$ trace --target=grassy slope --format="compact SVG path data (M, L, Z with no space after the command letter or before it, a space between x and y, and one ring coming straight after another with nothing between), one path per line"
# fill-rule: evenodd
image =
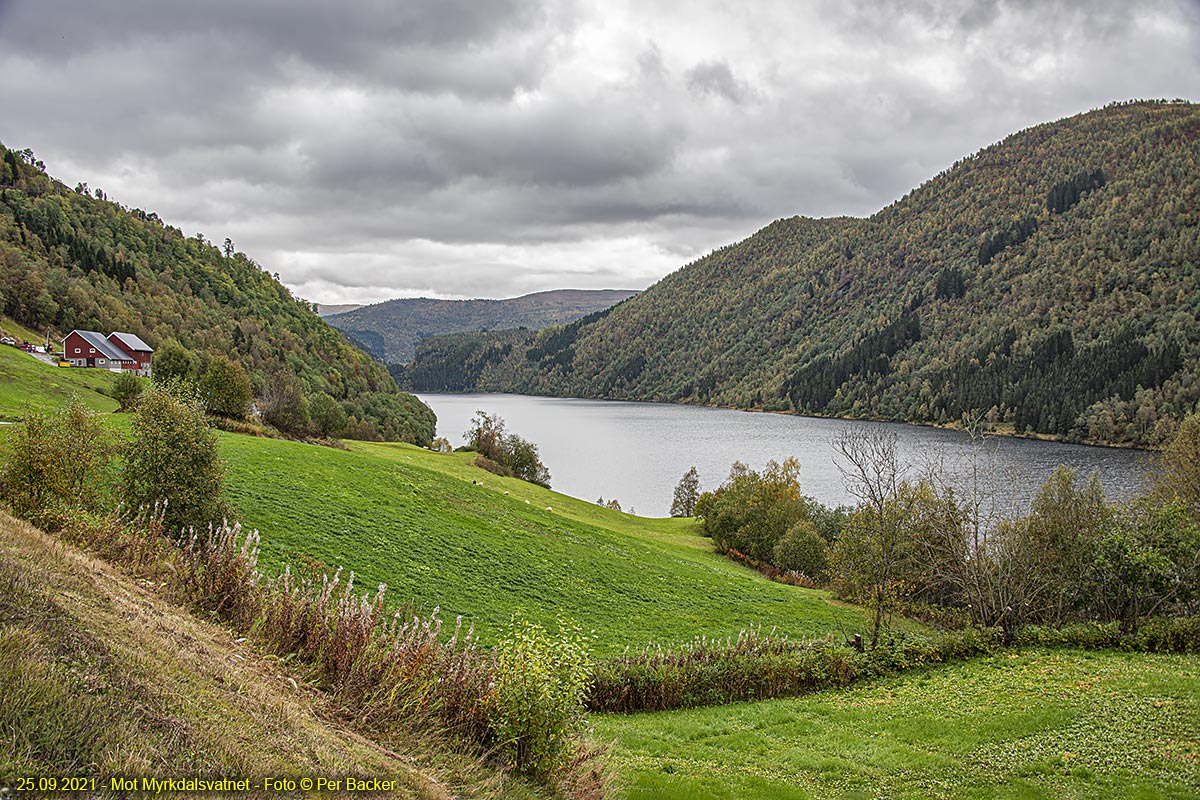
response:
M857 796L1200 797L1200 687L1194 658L1116 654L1026 652L901 676L855 689L792 700L596 720L599 736L619 740L614 756L628 798ZM862 617L829 603L824 595L773 584L708 552L684 521L639 519L476 470L466 454L440 455L402 445L350 444L350 452L224 434L221 449L230 466L229 492L264 535L265 560L278 564L293 550L360 569L366 586L388 579L396 595L469 612L493 631L515 605L544 620L558 611L600 630L602 652L647 639L678 640L696 632L727 633L753 620L801 634L856 624ZM0 727L7 742L45 730L45 741L77 745L40 758L17 746L0 750L0 778L89 764L100 774L142 769L163 775L349 771L402 776L409 795L439 796L441 789L393 753L321 721L310 694L290 690L277 664L238 647L225 632L189 618L96 562L6 517L0 517ZM111 379L106 373L48 367L10 348L0 348L0 416L16 417L25 401L53 407L75 393L96 409L112 405L94 390Z
M515 609L548 624L560 615L598 633L597 653L609 654L650 641L681 642L700 634L725 637L753 623L803 636L863 628L861 612L830 603L827 594L774 583L711 552L707 541L690 532L690 521L644 519L605 509L513 479L500 478L473 467L470 454L437 454L407 445L352 443L350 452L226 434L220 448L229 465L227 491L248 525L261 531L264 564L278 568L295 554L356 570L358 585L370 589L387 582L393 601L409 601L426 610L438 604L446 615L464 614L479 624L485 640L493 638Z
M90 408L105 412L115 410L117 402L99 392L110 387L115 375L105 370L61 368L47 364L13 347L0 346L0 420L12 421L19 418L25 406L44 409L60 407L76 396ZM1 326L12 335L39 342L34 335L4 320Z
M593 717L598 738L617 740L614 756L627 800L684 798L935 797L972 798L1200 798L1200 678L1195 657L1063 651L1024 651L900 676L846 691L829 692L798 699L647 715Z
M464 782L461 771L475 769L461 760L441 759L436 768L416 768L413 756L390 750L329 722L319 694L287 674L278 661L261 657L235 641L227 630L195 619L106 565L5 514L0 514L0 736L0 786L11 786L17 776L155 775L160 777L383 776L398 779L398 797L449 798L443 777L470 794L491 796L496 787L477 774ZM428 763L437 751L414 741L410 745Z
M486 637L492 637L515 609L548 623L560 614L598 632L598 651L608 653L649 641L679 642L700 634L725 636L753 623L799 635L862 627L860 612L831 604L825 594L775 584L710 552L707 541L691 533L689 521L644 519L605 509L516 480L499 478L472 466L472 455L435 453L405 445L350 443L351 452L222 433L221 453L230 466L226 490L249 526L262 531L265 566L280 567L295 553L355 570L364 589L387 583L392 601L409 601L426 611L440 604L446 615L463 614L480 623ZM0 347L0 419L18 419L26 402L38 407L58 407L74 396L98 411L112 411L116 403L96 390L109 386L113 376L105 371L54 368L12 348ZM121 428L124 417L113 417L111 423Z

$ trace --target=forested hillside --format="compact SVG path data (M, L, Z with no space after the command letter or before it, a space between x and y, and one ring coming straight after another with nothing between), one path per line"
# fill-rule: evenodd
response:
M504 300L476 299L472 300L396 299L328 316L329 323L351 336L360 346L390 364L405 364L412 361L416 348L421 341L436 335L487 330L525 328L536 330L555 325L566 324L596 311L610 307L637 293L631 290L582 290L564 289L536 293Z
M1185 102L1125 102L1017 133L964 159L868 219L782 219L677 271L606 315L515 340L490 335L454 344L433 340L413 366L414 374L450 374L444 356L471 353L476 367L454 388L709 404L770 410L941 423L975 411L996 427L1090 441L1151 444L1162 440L1200 397L1200 108Z
M347 415L345 434L354 438L404 440L427 444L433 437L435 420L431 411L413 396L401 393L383 365L371 360L315 314L312 304L299 299L228 240L219 248L198 235L189 238L151 213L127 208L82 184L73 190L50 178L31 150L17 151L0 148L0 313L55 340L73 329L133 332L157 349L173 338L195 355L201 373L209 360L226 355L242 364L260 395L269 376L282 370L297 375L310 398L327 395L339 403Z

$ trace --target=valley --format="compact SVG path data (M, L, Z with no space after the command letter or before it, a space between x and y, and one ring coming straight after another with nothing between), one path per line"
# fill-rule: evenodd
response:
M265 774L392 776L400 796L588 800L718 797L1200 797L1200 270L1200 110L1188 101L1129 101L1030 127L962 159L867 218L786 217L691 262L640 292L542 292L508 301L393 301L340 313L330 324L250 256L87 188L54 180L30 149L0 151L0 327L9 339L62 341L70 331L134 331L154 353L153 377L53 365L0 345L0 474L0 524L0 794L38 773L101 781L117 775L260 777ZM500 417L451 422L406 389L687 405L687 424L613 403L588 405L601 421L574 439L556 432L551 406L531 404L506 434ZM961 459L970 444L953 428L1154 450L1152 470L1130 449L1084 452L1077 444L1007 441L1036 469L992 474L922 472L906 426L922 422L931 461ZM595 483L548 479L541 457L596 469ZM735 408L781 413L804 427L750 427ZM724 439L752 445L735 453L697 430L725 425ZM705 461L704 486L678 479L687 464ZM661 468L654 435L683 444ZM419 320L379 322L397 307L417 307ZM1118 477L1088 478L1086 466L1119 463Z

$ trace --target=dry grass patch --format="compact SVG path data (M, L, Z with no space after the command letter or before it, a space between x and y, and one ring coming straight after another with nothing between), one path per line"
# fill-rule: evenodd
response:
M387 748L334 723L323 694L304 685L280 660L255 654L224 629L193 618L101 562L9 516L0 514L0 737L11 745L0 749L0 786L22 775L153 775L162 777L377 776L397 779L401 797L495 796L512 790L527 797L530 790L506 782L465 756L437 752L427 741L389 741Z

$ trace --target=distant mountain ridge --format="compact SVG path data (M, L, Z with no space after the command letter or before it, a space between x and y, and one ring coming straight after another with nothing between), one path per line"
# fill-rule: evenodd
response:
M694 403L785 412L948 424L977 413L994 428L1084 441L1149 444L1164 440L1200 397L1200 106L1182 101L1122 102L1024 130L962 160L867 219L779 219L750 237L692 262L609 312L533 335L500 332L427 341L409 371L416 390L425 381L451 391L506 391L546 395Z
M634 290L594 290L562 289L535 293L509 299L442 300L425 298L395 299L328 316L326 321L344 332L363 348L390 364L403 364L412 361L418 342L435 335L495 329L529 328L535 330L568 323L592 313L612 306L638 293Z
M316 313L322 317L327 317L336 314L349 312L363 307L363 304L326 304L316 303Z

